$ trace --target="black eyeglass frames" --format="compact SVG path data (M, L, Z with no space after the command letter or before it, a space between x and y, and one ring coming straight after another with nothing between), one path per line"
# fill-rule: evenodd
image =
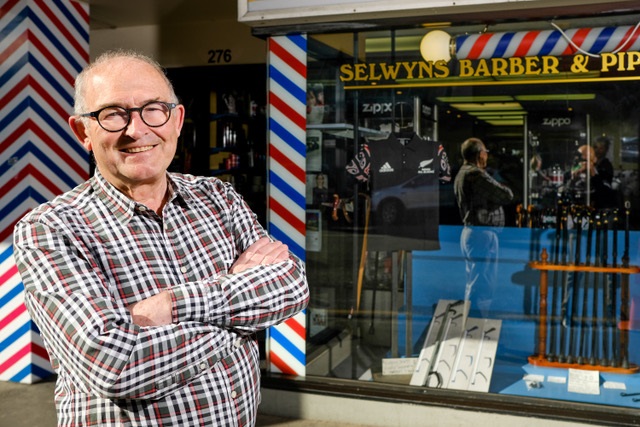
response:
M126 108L118 106L107 106L93 112L82 114L79 117L90 117L95 118L100 126L105 130L109 132L118 132L123 130L130 124L132 112L137 111L145 124L150 127L158 127L162 126L168 122L171 116L171 110L179 104L160 101L153 101L147 103L141 107Z

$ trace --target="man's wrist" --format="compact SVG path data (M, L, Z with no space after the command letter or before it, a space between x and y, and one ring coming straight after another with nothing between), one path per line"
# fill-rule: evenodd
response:
M182 284L171 288L172 308L172 318L174 323L185 321L204 321L206 316L209 311L208 307L209 303L209 291L208 287L196 282Z

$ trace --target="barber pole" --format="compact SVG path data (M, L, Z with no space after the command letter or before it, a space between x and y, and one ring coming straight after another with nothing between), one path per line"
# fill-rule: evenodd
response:
M569 29L563 32L559 30L530 31L474 34L457 36L455 40L455 56L459 59L479 59L521 57L530 56L555 56L572 55L578 53L578 48L593 55L608 52L618 52L635 51L640 49L640 28L636 26L622 26L620 27L609 27Z
M305 260L305 228L306 202L305 196L306 178L306 97L307 75L307 39L305 35L287 35L268 38L269 113L269 232L275 238L285 243L295 255ZM306 328L305 311L279 325L270 328L268 346L269 363L271 371L302 376L306 374Z
M27 383L32 383L52 375L52 369L41 338L24 305L24 287L13 258L12 236L14 224L29 210L86 180L89 175L88 155L67 126L67 119L73 108L73 84L75 76L89 60L89 19L88 4L70 0L8 0L0 5L0 131L0 380Z

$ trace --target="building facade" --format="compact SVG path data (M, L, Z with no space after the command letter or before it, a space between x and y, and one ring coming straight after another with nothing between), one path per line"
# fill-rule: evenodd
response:
M276 2L247 2L244 20L269 43L269 122L270 226L298 245L302 234L312 297L306 317L305 366L300 371L282 361L299 359L299 334L294 327L272 330L270 372L306 376L296 387L341 393L403 399L409 402L516 413L558 419L554 412L560 406L566 419L607 423L633 422L637 382L636 339L638 191L638 64L638 10L621 3L588 3L577 13L576 4L539 2L482 2L484 6L461 4L422 9L410 2L405 9L380 13L375 2L319 7L321 16L311 17ZM493 185L509 187L512 197L496 206L489 186L465 198L455 179L465 170L462 143L472 137L479 138L487 152L485 171ZM298 132L303 101L306 105L305 135ZM481 219L499 211L503 217L498 222ZM473 197L477 208L466 206Z

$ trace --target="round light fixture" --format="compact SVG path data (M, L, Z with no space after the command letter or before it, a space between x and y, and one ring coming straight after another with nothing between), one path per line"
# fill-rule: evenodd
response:
M441 30L434 30L425 34L420 44L420 52L425 61L430 61L435 62L441 60L447 62L451 59L451 51L450 46L451 40L451 36L447 33Z

